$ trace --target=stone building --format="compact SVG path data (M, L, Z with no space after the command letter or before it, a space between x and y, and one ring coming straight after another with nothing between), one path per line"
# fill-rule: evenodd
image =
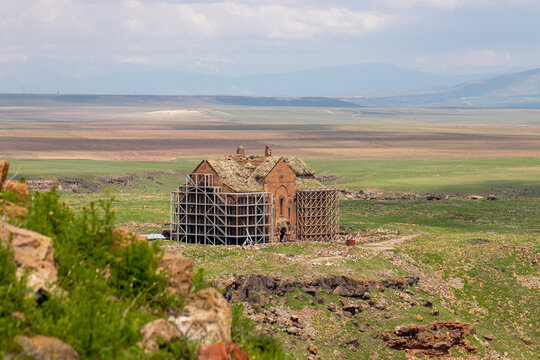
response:
M295 157L286 157L272 156L272 149L267 145L264 156L246 156L243 146L238 148L236 154L219 159L204 159L187 177L186 184L171 194L171 239L181 241L205 244L236 244L302 240L315 241L331 240L337 232L338 224L338 194L336 189L326 188L315 179L313 170L303 161Z

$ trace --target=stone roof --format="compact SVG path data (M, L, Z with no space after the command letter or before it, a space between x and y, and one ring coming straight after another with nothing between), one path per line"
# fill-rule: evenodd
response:
M253 176L258 177L264 177L268 175L278 161L282 159L290 166L297 176L313 175L314 172L305 162L298 158L294 157L279 157L271 156L273 157L268 157L253 171Z
M223 183L232 189L237 192L250 192L263 191L263 187L252 177L250 171L232 159L209 159L208 162L217 173Z
M299 177L313 175L314 171L303 161L295 157L266 157L260 164L256 165L248 160L246 164L242 165L231 156L220 159L208 159L207 161L217 173L223 183L236 192L255 192L264 190L262 185L255 180L258 178L263 178L268 175L279 160L283 159ZM297 185L300 188L312 188L323 187L318 181L312 178L304 179L297 178Z

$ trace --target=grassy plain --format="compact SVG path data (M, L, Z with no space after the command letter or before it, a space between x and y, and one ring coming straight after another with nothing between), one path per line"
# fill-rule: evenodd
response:
M453 159L408 159L404 160L386 159L307 159L308 164L314 168L320 176L332 176L326 184L352 190L360 190L383 194L394 194L404 192L418 194L454 194L460 196L474 194L485 195L492 194L506 198L533 197L540 197L540 158L487 158ZM115 195L119 221L130 229L144 232L161 230L169 220L169 193L184 181L184 175L196 166L201 158L183 158L166 162L134 161L116 161L40 159L12 159L10 177L17 178L24 175L27 180L60 178L61 182L72 181L79 182L79 193L65 192L65 198L74 205L82 204L99 197L106 190ZM122 180L115 182L114 177ZM489 205L482 202L482 207ZM492 203L495 209L497 203Z

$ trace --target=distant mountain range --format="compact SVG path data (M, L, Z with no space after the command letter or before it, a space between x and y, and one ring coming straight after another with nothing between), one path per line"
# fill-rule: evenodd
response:
M34 97L35 101L59 101L66 104L102 102L135 104L153 101L191 106L217 104L244 106L304 106L337 107L387 106L468 107L505 107L540 108L540 69L531 70L489 77L478 75L445 76L405 69L386 64L361 64L274 74L264 74L236 77L188 72L154 71L148 72L117 72L98 77L72 78L45 71L34 71L31 79L19 78L6 72L0 74L0 92L19 93L22 87L39 93L84 94L90 95L66 96ZM20 97L1 96L0 104L27 101ZM124 96L120 94L146 94L139 96ZM89 94L114 94L109 97ZM152 96L152 95L170 94L166 96Z
M456 107L499 107L540 108L540 68L532 70L502 75L468 82L433 92L427 92L410 95L386 97L375 99L379 105L402 106ZM353 101L358 104L362 104L362 101ZM365 101L363 105L369 105Z
M29 93L114 94L131 95L135 94L156 95L227 95L289 97L301 97L376 96L393 95L407 93L412 89L437 89L481 78L483 75L467 75L447 76L406 69L383 63L375 63L348 65L282 73L267 73L244 76L231 76L184 71L162 70L149 70L145 67L129 68L133 71L111 71L102 75L82 75L68 64L63 67L55 63L28 64L12 67L3 67L0 71L0 92L9 93Z

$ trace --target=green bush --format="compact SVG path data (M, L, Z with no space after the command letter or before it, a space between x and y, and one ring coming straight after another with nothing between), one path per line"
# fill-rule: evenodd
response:
M231 334L233 342L237 343L239 347L248 353L250 359L280 360L285 359L289 359L290 357L286 355L280 343L274 338L258 334L255 330L255 326L252 320L243 316L243 307L240 305L236 305L232 307L232 325Z
M182 303L171 300L166 292L167 281L164 275L155 273L162 253L157 247L134 241L121 247L115 246L119 239L114 233L114 215L111 197L88 204L77 214L61 201L58 193L54 189L49 193L33 193L26 227L51 237L53 241L58 271L58 285L65 291L64 296L52 295L32 316L33 330L38 333L56 336L69 342L85 357L105 359L113 359L131 352L138 353L139 328L153 318L152 314L138 305L165 307Z
M117 295L129 298L133 298L138 297L141 302L148 304L155 304L165 308L168 300L166 290L168 282L167 278L161 273L157 274L157 269L161 255L161 251L156 244L149 245L136 241L132 241L132 243L120 249L116 254L115 259L110 263L111 277L110 284L116 291Z
M196 292L203 289L208 288L211 286L210 282L205 280L205 278L204 280L205 272L203 268L198 268L193 274L191 292Z
M14 315L15 312L23 313L27 307L28 300L25 297L26 290L25 287L25 278L17 279L16 274L17 268L13 260L13 250L8 246L4 246L0 241L0 357L3 358L5 354L3 351L10 351L14 349L14 344L13 339L15 335L21 333L23 325L21 319L17 319Z

